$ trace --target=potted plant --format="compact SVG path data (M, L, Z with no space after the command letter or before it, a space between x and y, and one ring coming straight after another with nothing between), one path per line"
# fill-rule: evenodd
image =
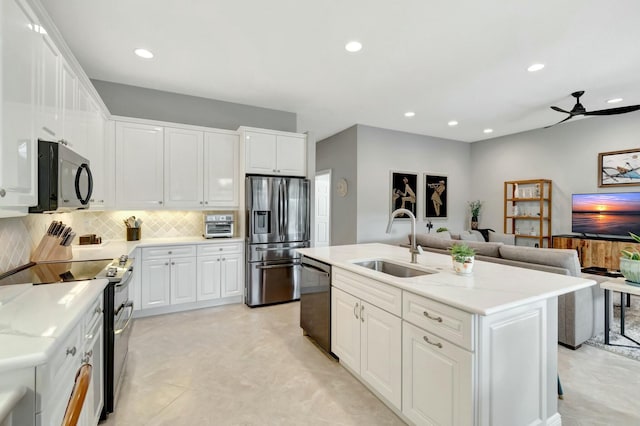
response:
M470 208L471 214L471 229L477 229L478 227L478 219L480 211L482 206L482 202L479 200L474 200L476 201L472 201L468 202Z
M627 281L629 283L640 286L640 253L637 248L629 246L621 251L620 266L620 271ZM630 232L629 234L635 242L640 243L640 236Z
M463 243L455 243L450 249L451 254L452 256L453 266L456 273L466 275L472 272L474 262L475 250Z

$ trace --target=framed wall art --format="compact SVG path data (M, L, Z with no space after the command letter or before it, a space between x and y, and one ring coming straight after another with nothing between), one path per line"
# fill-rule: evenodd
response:
M424 210L426 219L446 219L448 207L447 198L448 189L447 188L448 181L447 176L424 173L424 184L425 198L424 196L425 208Z
M391 171L390 176L391 197L390 202L390 213L397 209L402 208L409 210L415 215L417 211L417 180L418 174L409 172ZM408 219L409 215L398 215L397 218L403 218Z
M599 153L598 158L598 167L599 171L598 184L599 187L621 186L640 186L640 149L627 150Z

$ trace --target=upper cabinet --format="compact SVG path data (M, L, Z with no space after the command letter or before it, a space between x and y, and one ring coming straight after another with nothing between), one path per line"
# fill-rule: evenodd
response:
M184 209L233 208L238 207L239 193L238 171L239 167L239 137L236 132L223 130L196 130L192 128L166 127L140 123L116 122L116 209L136 209L165 208ZM129 188L133 184L140 187L135 189Z
M272 131L263 129L243 128L241 130L244 142L245 156L245 173L250 173L270 175L299 176L306 176L306 136L302 134Z
M0 149L0 216L26 214L26 207L36 204L36 155L35 117L37 102L36 92L37 83L39 36L33 29L37 25L34 17L21 1L9 0L2 2L0 17L1 41L0 74L1 80L0 93L2 101L0 108L0 128L1 132Z

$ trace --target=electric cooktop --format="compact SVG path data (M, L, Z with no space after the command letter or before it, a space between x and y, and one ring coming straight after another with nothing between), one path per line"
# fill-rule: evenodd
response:
M102 259L98 260L74 261L36 263L32 262L19 267L0 275L0 286L14 284L18 284L33 283L34 285L55 283L76 281L89 280L93 279L111 263L114 259Z

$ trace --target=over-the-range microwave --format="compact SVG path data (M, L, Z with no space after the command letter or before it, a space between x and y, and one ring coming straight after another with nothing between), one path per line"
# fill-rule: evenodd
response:
M85 209L89 207L89 202L93 189L93 179L90 167L90 161L59 142L54 142L38 140L38 205L29 208L29 213L37 213L67 211L79 209Z

